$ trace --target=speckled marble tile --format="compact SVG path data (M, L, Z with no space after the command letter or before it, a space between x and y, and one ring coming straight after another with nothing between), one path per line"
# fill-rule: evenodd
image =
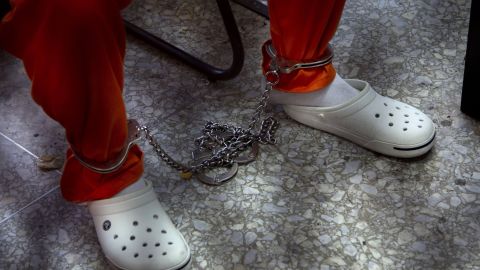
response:
M0 228L0 265L2 269L111 269L105 258L102 254L97 240L93 223L86 207L72 204L67 202L62 198L58 189L5 223Z
M63 158L66 147L63 128L57 123L48 117L43 111L32 99L30 95L30 83L22 65L21 61L6 53L0 50L0 115L2 116L0 122L0 131L20 144L28 149L37 156L48 155L54 155Z
M381 93L416 106L431 116L438 128L436 145L428 155L410 160L395 159L373 153L335 136L300 125L287 117L277 105L268 108L280 121L277 146L263 146L256 162L241 167L235 180L220 187L206 186L194 180L189 182L179 180L178 174L159 161L149 146L142 142L145 154L145 178L152 180L161 201L190 244L193 255L193 269L370 269L480 269L480 204L478 198L480 191L480 124L459 112L470 1L405 1L387 0L371 1L348 1L334 41L336 57L334 63L342 77L366 79ZM232 2L245 47L245 65L239 76L230 81L208 82L204 76L134 38L129 36L125 68L125 99L129 115L152 127L153 133L174 157L188 161L193 140L206 120L246 125L260 95L260 46L269 35L268 21ZM58 194L52 194L0 227L7 237L0 251L15 255L3 260L10 266L22 265L22 261L55 269L104 269L108 267L96 241L93 226L84 208L63 203ZM213 1L191 0L187 2L145 0L136 2L124 12L125 17L206 60L219 66L229 66L230 48ZM3 55L7 60L0 71L21 73L19 63ZM3 90L17 84L28 88L28 82L17 77L0 84ZM35 233L42 235L40 245L29 247L28 243ZM16 127L13 135L20 139L33 132ZM44 227L30 225L37 218ZM15 106L10 106L9 113L15 112ZM55 136L52 141L62 141Z
M0 134L0 222L12 215L17 211L45 193L58 186L60 175L56 172L42 172L35 166L36 158L24 151Z

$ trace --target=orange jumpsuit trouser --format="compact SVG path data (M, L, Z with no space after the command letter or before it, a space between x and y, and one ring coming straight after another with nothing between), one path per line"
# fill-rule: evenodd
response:
M127 134L125 105L122 98L123 84L123 63L125 52L125 31L120 12L131 0L11 0L12 10L4 16L0 24L0 47L21 59L32 82L32 97L50 117L59 122L65 129L69 147L61 180L61 191L66 201L81 202L109 198L140 178L143 172L143 154L137 145L131 149L126 162L117 171L107 174L96 173L81 165L73 155L72 150L83 158L100 163L115 159L124 147ZM272 40L279 56L292 60L309 61L320 57L334 33L339 21L345 0L324 0L320 1L304 0L271 0L269 4ZM334 78L335 70L329 65L321 68L297 71L282 77L278 89L293 92L308 92L328 85ZM268 67L269 57L264 56L264 69Z

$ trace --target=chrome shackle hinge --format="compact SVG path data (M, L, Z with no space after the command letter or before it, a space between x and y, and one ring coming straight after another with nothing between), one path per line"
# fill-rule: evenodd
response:
M75 157L82 165L91 170L98 173L105 174L114 172L120 168L126 160L129 152L130 148L141 139L139 125L136 120L130 119L127 126L128 130L128 134L126 143L122 150L116 157L116 158L107 162L98 162L90 160L83 158L72 150Z
M271 69L277 70L281 73L288 74L298 69L305 69L321 67L329 64L332 62L334 54L332 46L329 44L322 56L318 59L314 60L310 62L302 62L291 60L286 59L281 57L277 55L276 51L271 41L270 41L265 44L266 53L271 57L272 61L271 65Z

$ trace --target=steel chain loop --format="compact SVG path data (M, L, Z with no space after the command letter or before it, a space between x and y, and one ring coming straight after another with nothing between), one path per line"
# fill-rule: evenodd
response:
M170 156L166 152L152 135L150 130L145 126L137 128L144 133L145 137L148 142L154 149L158 156L162 160L169 166L177 170L188 179L193 174L203 174L198 179L207 184L218 185L224 183L234 176L238 167L236 159L247 149L252 148L249 158L242 158L244 164L254 160L259 148L253 150L255 144L276 144L275 133L279 126L278 121L270 116L261 121L259 129L257 127L260 121L261 116L265 111L268 101L270 92L273 86L279 82L279 75L277 70L273 69L265 74L266 84L258 105L251 119L247 129L226 124L222 124L209 121L205 125L202 131L202 136L196 138L194 142L196 149L193 153L194 161L188 164L183 164L175 160ZM234 165L236 171L224 174L229 175L228 179L209 178L204 176L203 172L220 167L230 167ZM210 152L209 157L195 157L195 152ZM277 66L273 58L271 67L277 68Z

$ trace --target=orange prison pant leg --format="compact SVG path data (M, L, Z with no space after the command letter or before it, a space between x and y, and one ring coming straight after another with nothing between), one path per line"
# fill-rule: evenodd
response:
M280 57L290 60L305 62L315 60L320 58L335 33L340 20L345 2L345 0L269 0L269 6L270 26L272 42L275 49ZM332 65L332 63L323 67L310 69L300 69L289 74L281 74L279 83L275 88L281 90L292 92L310 92L326 86L332 82L335 76L336 72ZM267 71L271 60L263 49L263 69L265 73Z
M143 171L143 154L136 145L129 153L128 159L118 171L108 174L98 174L84 167L73 157L71 149L86 159L98 162L106 162L115 158L124 146L127 135L127 122L125 108L122 97L123 81L123 62L125 51L125 31L120 12L131 0L11 0L13 9L0 22L0 47L22 59L28 75L32 82L32 97L48 115L61 124L65 129L70 148L67 152L66 162L61 180L61 191L66 200L77 202L81 202L111 197L139 178Z

